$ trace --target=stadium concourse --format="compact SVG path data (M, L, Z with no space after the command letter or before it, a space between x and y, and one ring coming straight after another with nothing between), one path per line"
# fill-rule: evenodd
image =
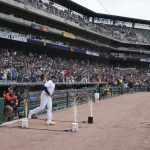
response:
M37 119L29 120L29 129L21 129L19 122L14 124L8 125L0 128L0 150L9 150L13 149L18 150L57 150L61 149L68 150L107 150L150 150L150 116L149 118L150 111L149 106L150 108L150 93L148 92L141 93L130 94L112 98L102 101L93 104L93 108L94 124L87 124L87 118L89 114L89 105L87 104L79 106L78 109L77 120L79 124L79 132L70 132L71 127L71 123L73 120L73 112L72 108L67 109L60 111L54 113L56 124L49 126L42 121L46 119L45 115L41 116Z

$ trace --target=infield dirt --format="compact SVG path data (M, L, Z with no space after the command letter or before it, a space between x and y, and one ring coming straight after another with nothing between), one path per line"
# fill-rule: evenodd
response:
M88 104L85 104L78 107L78 114L77 118L79 125L79 132L72 132L70 131L73 120L73 108L62 110L54 113L56 124L50 126L46 125L46 115L39 116L39 118L35 120L29 120L29 129L23 129L19 127L21 123L17 123L3 127L0 127L0 150L150 150L150 93L147 92L143 93L139 93L120 96L111 98L106 100L102 100L97 103L93 103L94 119L94 124L87 124L87 120L90 113Z

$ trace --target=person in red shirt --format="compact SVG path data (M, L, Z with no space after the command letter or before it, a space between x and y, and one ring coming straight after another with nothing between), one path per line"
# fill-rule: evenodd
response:
M14 111L15 107L18 106L18 102L17 95L16 97L13 91L13 88L9 87L11 88L8 88L8 92L4 93L5 103L5 110L4 117L5 115L5 120L8 121L11 119L11 116Z
M66 82L69 82L71 75L71 70L68 68L66 72Z

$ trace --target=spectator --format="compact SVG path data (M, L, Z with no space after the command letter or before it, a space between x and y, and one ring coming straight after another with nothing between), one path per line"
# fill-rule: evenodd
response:
M16 81L15 80L17 79L18 74L16 69L13 69L12 74L12 80Z
M7 74L8 73L4 72L2 77L3 81L7 82Z
M71 70L68 68L66 72L66 82L71 82L71 78L70 80L71 76Z
M4 93L5 103L5 108L4 106L5 110L5 114L4 112L5 120L9 120L7 121L11 120L11 116L14 111L15 111L18 104L18 102L17 95L16 97L13 91L13 88L9 87L11 88L8 88L8 92Z

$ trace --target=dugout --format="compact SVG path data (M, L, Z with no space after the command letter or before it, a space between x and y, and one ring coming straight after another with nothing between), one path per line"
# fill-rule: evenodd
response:
M53 111L54 111L70 107L73 105L74 97L75 96L79 97L79 100L78 105L86 103L90 100L87 98L92 98L94 102L94 94L98 89L98 87L103 87L105 84L106 83L100 84L96 82L97 83L70 83L72 84L64 83L58 83L56 84L56 88L53 99ZM1 96L0 103L0 122L1 124L4 120L3 121L4 103L4 99L2 98L3 94L4 91L8 89L8 87L12 86L15 87L16 91L18 89L24 89L25 93L24 92L25 101L22 101L22 102L19 108L21 116L23 117L26 115L26 111L30 111L29 110L39 106L40 104L40 97L43 85L43 83L15 83L9 82L11 83L6 82L8 83L0 83L1 93L0 98ZM87 93L91 93L91 97L88 97ZM45 111L41 112L44 113L45 113ZM27 99L27 104L26 102Z

